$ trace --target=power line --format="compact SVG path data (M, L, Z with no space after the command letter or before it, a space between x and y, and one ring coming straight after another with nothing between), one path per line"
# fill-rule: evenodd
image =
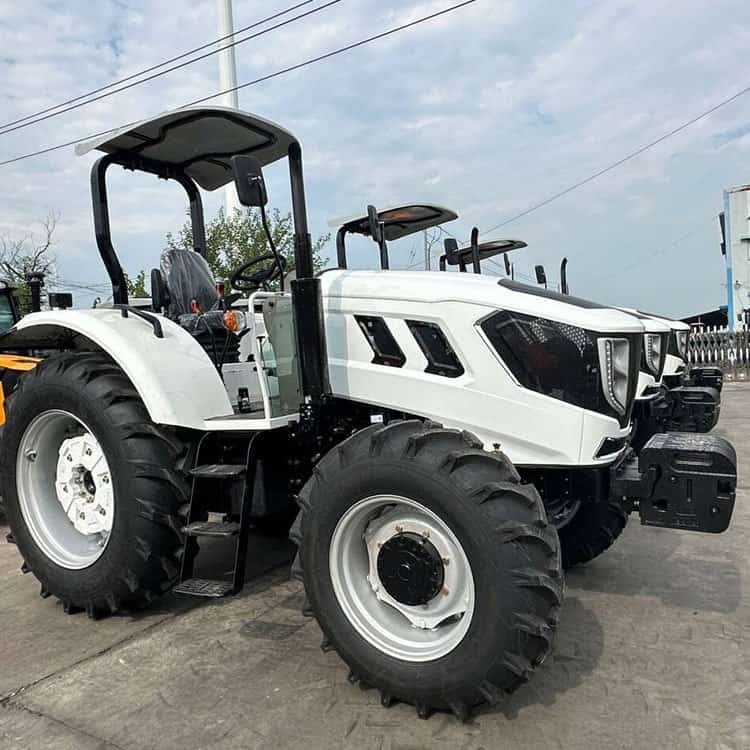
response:
M496 230L520 219L593 181L682 131L750 92L750 86L748 86L666 133L596 172L521 212L485 231L486 235Z
M256 79L193 101L181 106L186 107L195 105L237 90L261 83L357 48L444 15L476 2L476 0L463 0L465 1L378 34L286 68ZM29 153L0 161L0 167L45 154L89 140L114 131L119 128L111 128L87 136ZM128 123L124 128L135 123Z
M225 45L220 49L216 49L199 56L143 78L105 92L53 112L35 118L0 131L1 136L33 125L83 107L153 80L217 54L223 50L235 46L264 35L314 14L342 1L340 0L331 0L325 4L307 11L241 39L237 39L229 44ZM264 19L253 25L259 25L268 21L270 19Z
M57 104L9 122L0 125L0 135L15 129L13 126L31 119L39 117L53 111L77 102L100 93L108 89L122 84L176 62L184 58L220 43L230 38L287 14L305 5L309 4L316 0L306 0L293 6L255 22L232 33L187 51L176 56L100 87ZM234 45L225 45L223 49Z

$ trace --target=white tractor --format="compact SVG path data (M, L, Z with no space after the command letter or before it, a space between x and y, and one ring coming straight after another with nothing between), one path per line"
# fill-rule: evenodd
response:
M721 437L658 433L634 458L628 448L644 327L634 316L577 299L478 275L348 270L344 267L315 275L306 214L301 148L292 133L255 115L216 107L180 110L125 128L88 145L105 153L92 167L96 244L112 282L113 308L41 312L25 317L0 339L0 350L22 353L43 350L47 356L6 395L0 462L6 512L25 567L71 612L85 610L93 617L146 605L167 590L213 598L238 592L243 582L250 524L300 506L290 534L299 547L292 572L303 581L310 613L323 630L323 647L335 649L351 670L350 679L379 689L383 703L412 702L421 718L440 708L463 719L484 702L494 703L526 682L550 651L560 617L566 528L549 522L557 507L579 505L592 518L603 508L638 512L646 524L720 533L730 524L737 481L734 450ZM179 182L188 193L195 251L168 250L152 278L153 310L130 307L125 278L111 239L105 175L113 164ZM231 284L242 296L218 294L207 265L200 189L215 190L234 180L242 204L263 210L267 197L261 168L283 158L290 166L296 280L275 292L270 281L284 282L284 262L269 239L269 257L236 268ZM230 580L201 578L199 538L224 537L235 558Z

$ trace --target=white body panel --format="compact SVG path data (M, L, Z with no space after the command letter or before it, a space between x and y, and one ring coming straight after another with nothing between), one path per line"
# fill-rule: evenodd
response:
M605 439L627 437L630 427L621 427L617 420L520 386L486 339L479 323L497 310L504 309L553 320L605 334L643 333L643 325L631 315L614 309L571 303L500 286L495 278L466 274L377 272L336 270L323 273L321 279L330 382L333 394L348 399L431 418L448 426L474 432L490 451L498 445L517 465L573 466L611 463L616 453L595 458ZM119 310L101 309L85 311L73 310L28 315L17 325L20 332L38 325L62 326L85 335L115 359L137 388L154 422L203 430L246 430L275 429L298 419L298 414L271 417L267 377L258 379L266 414L234 414L226 388L209 357L188 333L166 318L160 317L165 338L157 339L149 323L136 317L122 318ZM409 319L438 323L466 370L460 377L452 378L423 372L428 362L405 323ZM396 368L372 364L373 352L354 318L355 314L383 316L407 359L403 367ZM258 328L246 336L253 345L255 363L263 363L261 347L263 324L251 300L247 310ZM240 373L232 373L232 383Z
M535 316L545 317L603 333L641 333L644 329L634 317L610 308L584 309L556 300L513 291L498 285L496 279L468 274L328 271L321 276L331 388L335 395L428 417L451 427L473 431L491 451L496 444L518 465L588 465L611 462L612 456L594 459L605 437L626 437L630 428L621 428L617 420L520 387L488 343L477 323L496 310L505 308ZM404 321L408 319L426 320L439 324L466 370L458 379L424 373L427 361ZM372 364L372 351L355 320L354 314L382 316L407 359L401 369Z
M206 419L232 413L232 407L221 379L206 353L190 334L171 321L160 316L164 339L157 338L150 324L134 315L124 318L117 309L92 309L42 312L30 314L19 321L15 329L25 331L37 326L60 326L84 335L112 357L123 370L138 391L153 421L157 423L203 429Z

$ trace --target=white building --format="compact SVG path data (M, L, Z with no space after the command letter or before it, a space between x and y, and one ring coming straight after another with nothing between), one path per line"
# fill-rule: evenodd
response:
M745 311L750 310L750 184L731 188L724 191L724 200L722 250L725 256L727 280L727 313L730 330L734 330L746 317Z

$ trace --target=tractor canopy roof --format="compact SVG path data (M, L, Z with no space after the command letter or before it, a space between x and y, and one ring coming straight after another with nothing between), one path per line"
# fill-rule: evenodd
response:
M527 243L521 240L509 239L502 239L480 243L477 247L480 261L501 254L507 253L513 250L527 247ZM470 245L458 249L452 253L447 253L446 258L449 265L458 265L463 262L467 265L472 262L473 254L472 248Z
M264 166L288 156L289 148L298 141L290 132L278 125L255 115L224 107L190 107L166 113L154 118L130 124L76 146L76 154L81 155L97 149L113 156L114 160L124 166L166 176L183 172L202 188L211 192L233 181L231 157L240 154L252 154Z
M417 204L395 206L378 211L378 221L384 225L384 238L388 241L393 241L423 230L457 219L459 215L448 209L434 205L423 203ZM365 214L329 221L329 226L339 228L345 232L370 236L369 217Z

